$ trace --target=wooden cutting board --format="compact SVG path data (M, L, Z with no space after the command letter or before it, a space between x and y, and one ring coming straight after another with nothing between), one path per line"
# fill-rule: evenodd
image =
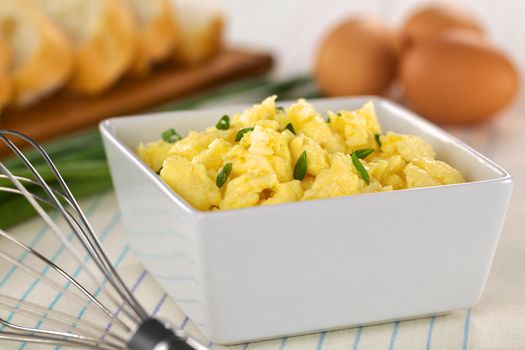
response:
M33 106L22 109L7 109L0 118L0 129L8 129L20 131L41 142L80 129L95 125L104 118L115 116L137 113L159 105L185 97L199 91L235 80L268 72L272 68L273 61L271 55L238 49L225 49L208 62L199 66L188 68L170 64L160 67L146 77L140 78L125 78L110 90L97 97L83 97L63 91ZM7 149L0 147L0 154Z

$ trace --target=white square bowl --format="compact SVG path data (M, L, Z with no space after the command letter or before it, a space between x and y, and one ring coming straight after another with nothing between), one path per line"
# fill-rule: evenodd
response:
M354 109L373 99L383 130L419 135L433 146L440 158L460 170L469 182L462 184L361 195L218 212L197 211L175 193L135 155L133 151L140 142L156 140L163 130L174 127L183 134L215 124L222 115L236 113L249 106L233 106L204 111L187 111L109 119L100 125L124 223L131 246L149 271L210 341L228 344L434 314L472 306L479 300L490 269L512 190L511 176L503 169L450 135L399 106L381 98L357 98L325 99L310 101L320 111Z

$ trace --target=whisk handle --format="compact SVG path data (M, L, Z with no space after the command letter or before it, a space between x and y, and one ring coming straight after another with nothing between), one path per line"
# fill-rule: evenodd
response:
M196 349L187 343L187 339L177 336L174 331L168 328L165 324L158 320L151 318L142 323L128 342L127 349L130 350L194 350Z

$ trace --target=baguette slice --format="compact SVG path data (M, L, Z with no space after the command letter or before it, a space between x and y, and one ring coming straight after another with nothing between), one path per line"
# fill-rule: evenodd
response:
M12 56L9 48L6 42L0 39L0 114L10 100L12 91L12 85L11 76L9 70L11 64Z
M126 2L134 14L138 24L139 29L138 36L138 48L132 68L133 73L144 74L150 71L151 67L155 64L163 61L170 56L176 44L178 35L174 15L173 5L171 0L126 0Z
M217 7L216 1L204 0L173 0L176 20L179 27L180 35L179 43L175 51L174 56L175 60L180 63L186 65L195 65L203 62L209 59L219 51L222 45L222 38L224 26L224 21L222 13Z
M70 75L72 66L72 51L66 37L30 2L26 0L0 0L0 36L7 44L12 54L12 62L8 63L12 79L13 88L11 100L15 105L23 106L30 104L62 87Z
M31 0L42 10L65 32L73 43L75 54L75 66L72 78L69 84L70 88L82 94L93 95L103 92L116 82L129 68L134 58L136 47L136 23L128 7L120 0Z

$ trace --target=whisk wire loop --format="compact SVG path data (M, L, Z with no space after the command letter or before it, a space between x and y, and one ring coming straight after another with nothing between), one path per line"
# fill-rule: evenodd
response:
M86 250L96 257L95 262L108 280L120 295L143 321L148 318L147 312L142 307L128 288L127 288L109 260L102 248L99 240L80 207L63 178L45 150L37 143L27 136L16 131L8 130L1 130L0 137L4 142L23 163L28 170L33 174L36 180L41 186L60 212L74 232L78 233L78 237ZM43 179L35 168L15 144L4 135L10 135L20 138L30 144L42 157L53 173L59 185L75 211L79 216L85 228L89 234L87 234L82 230L76 231L64 207L59 201L50 187ZM27 198L40 215L42 215L43 208L37 209L33 198ZM56 224L49 220L48 225L56 230Z
M206 350L207 348L182 331L178 331L150 316L137 300L120 276L102 247L101 241L86 217L54 163L44 149L32 139L18 132L10 130L0 130L0 139L22 163L33 178L17 176L0 161L0 180L7 180L7 185L0 183L0 192L23 196L60 242L61 246L78 264L77 272L70 274L51 258L0 228L0 237L3 241L0 247L0 260L4 261L60 293L48 308L26 301L24 297L19 300L0 292L0 310L8 310L11 314L6 318L0 317L0 341L10 341L52 345L64 345L89 349L112 350L118 349L139 350L186 350L191 349ZM33 164L9 137L23 140L37 152L51 171L53 179L46 181ZM82 307L77 317L53 309L55 302L62 296ZM4 246L15 247L47 267L40 272L28 262L18 259L4 250ZM106 320L106 328L81 319L86 310L94 310ZM44 206L56 210L72 233L67 235L53 218L45 211ZM91 292L86 283L77 278L80 271L84 272L97 288L95 292ZM66 281L65 285L60 284L51 277L46 275L49 269ZM32 327L20 324L26 319L36 321L36 325ZM72 242L73 237L78 241L78 249ZM59 184L57 188L50 185L51 182ZM36 157L32 155L30 160L35 161ZM83 258L80 247L86 254ZM114 305L117 311L111 311ZM119 327L112 330L114 324Z
M45 336L30 334L2 331L0 334L0 340L14 342L29 343L43 345L61 346L65 346L88 349L111 350L122 349L121 347L117 347L106 345L101 344L97 345L87 342L80 341L72 339L68 339L60 338L49 336Z
M0 317L0 324L5 326L16 331L28 334L37 335L60 338L71 340L79 342L85 342L86 344L90 344L95 347L101 346L101 339L70 333L49 330L20 326L7 321ZM113 344L107 341L106 341L104 345L113 346L118 350L118 345Z
M0 230L0 235L34 256L45 263L53 269L74 286L92 302L111 318L114 314L101 303L86 289L65 271L50 260L41 254L37 251L16 239L1 229ZM118 319L116 321L122 326L128 330L132 330Z
M0 309L4 308L9 310L16 309L18 313L33 320L37 321L41 320L43 314L47 315L46 321L51 325L63 329L70 328L72 323L78 324L82 328L76 328L78 334L88 336L93 338L100 337L96 334L102 334L105 330L101 327L94 324L88 321L78 319L56 310L52 310L30 302L18 300L4 295L0 295ZM107 337L120 344L125 344L126 340L122 337L113 333L109 333Z
M57 209L56 204L41 196L31 193L22 191L16 188L0 187L0 193L4 188L6 193L7 192L23 196L28 194L41 203L48 205L53 208ZM111 301L116 305L121 304L112 293L108 292L103 286L101 282L96 278L94 272L90 266L85 266L85 272L97 286L99 290L106 294ZM15 176L7 170L3 171L10 174L9 176L0 174L0 178L12 179L13 184L16 180L27 183L40 187L40 183L23 177ZM82 228L71 212L66 209L67 214L78 231L83 229ZM127 304L123 306L122 312L133 321L138 322L139 320L137 317L129 313ZM52 188L52 191L68 204L71 202L58 190ZM76 256L76 250L71 253L75 255L77 262L81 260L80 256ZM71 247L69 243L65 242L65 248L71 251ZM19 265L19 263L14 260L13 264ZM129 330L129 326L125 328ZM58 236L63 238L63 235Z

